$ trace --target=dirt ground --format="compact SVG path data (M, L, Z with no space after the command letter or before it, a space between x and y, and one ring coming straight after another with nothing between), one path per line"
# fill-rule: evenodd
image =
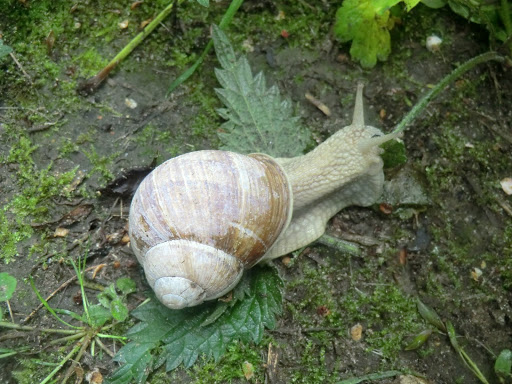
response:
M405 131L406 163L386 170L386 193L375 207L348 207L332 219L326 233L360 245L362 256L349 256L322 244L313 244L294 257L291 265L274 262L284 281L284 311L273 330L268 330L260 345L237 346L237 359L223 358L217 363L201 361L192 369L179 368L168 376L175 382L248 382L241 374L216 378L212 373L248 360L244 353L259 358L255 382L333 383L348 378L394 369L414 372L432 383L479 383L443 334L434 332L426 344L416 350L404 350L414 336L430 326L416 313L415 298L421 299L454 325L461 345L491 383L499 383L492 366L501 350L512 347L512 199L500 188L500 180L512 176L512 70L497 62L478 66L443 91ZM17 324L41 303L29 285L29 275L44 297L75 274L67 259L76 259L88 249L87 266L106 264L95 280L106 286L120 277L131 277L138 288L128 301L131 310L144 300L148 286L130 248L123 240L133 185L120 181L123 191L111 182L122 175L135 182L159 162L184 152L218 147L217 128L223 121L214 111L221 106L212 89L218 86L212 69L218 66L213 52L190 80L166 98L168 84L190 64L185 57L199 54L207 41L208 28L225 4L214 4L212 13L191 11L185 4L174 22L171 17L123 62L97 91L85 97L74 92L79 81L95 72L80 67L86 60L79 54L93 47L104 59L112 57L135 32L116 35L67 35L70 28L56 29L53 18L30 20L29 9L37 6L17 1L0 19L4 42L14 47L20 66L7 57L0 64L0 192L6 216L12 224L16 197L24 194L30 181L19 176L28 155L35 171L49 168L53 176L75 170L68 197L52 195L37 202L47 210L41 215L33 210L22 218L34 232L19 239L17 253L8 264L1 261L0 270L16 277L19 285L9 304ZM264 71L269 84L277 84L283 96L291 98L317 144L350 122L357 81L363 81L367 122L389 133L424 93L459 64L489 49L488 32L445 9L433 10L420 6L404 17L392 32L392 53L388 60L367 71L349 59L349 45L336 42L331 30L336 4L326 1L311 5L264 1L244 4L227 33L239 54L245 49L254 72ZM1 348L30 347L26 352L0 360L0 383L29 382L26 377L41 369L36 361L57 362L66 350L46 346L51 336L35 332L0 329ZM263 29L284 8L288 19L316 15L321 22L286 38ZM70 26L83 16L93 25L130 6L120 0L109 6L89 1L70 14ZM48 45L48 40L31 40L29 25L55 29L56 41L42 57L20 43ZM50 301L54 307L80 312L79 287L71 284ZM97 367L107 377L117 363L86 354L79 365L86 373ZM43 307L27 324L39 328L59 326ZM265 374L269 342L279 350L276 370ZM426 50L425 38L434 32L444 37L439 53ZM329 118L304 98L308 91L332 110ZM16 157L11 154L23 139L36 147ZM356 342L349 333L355 324L362 324L362 339ZM379 383L405 383L405 377L374 380ZM151 383L167 382L162 371L149 378ZM56 228L70 229L64 237L54 236ZM125 322L119 333L136 324L133 319ZM1 302L5 322L10 320L7 307ZM133 99L138 105L132 110L125 100ZM189 52L177 52L194 40ZM20 223L3 231L23 228Z

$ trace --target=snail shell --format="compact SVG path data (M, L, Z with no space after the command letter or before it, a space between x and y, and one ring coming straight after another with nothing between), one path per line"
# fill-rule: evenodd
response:
M131 243L135 254L144 268L147 280L161 302L168 307L176 309L194 305L223 296L237 284L244 270L252 266L262 259L289 224L292 213L292 200L291 187L281 166L269 156L262 154L243 155L224 151L207 150L185 154L167 161L151 172L139 186L131 203L129 222Z

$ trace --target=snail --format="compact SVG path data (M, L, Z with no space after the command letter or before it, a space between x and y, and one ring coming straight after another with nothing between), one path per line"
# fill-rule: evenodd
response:
M383 135L381 130L364 124L362 85L358 85L352 124L340 130L306 155L290 158L273 158L261 153L245 155L227 151L207 150L192 152L170 159L153 170L141 183L132 200L129 217L129 232L132 248L145 273L148 282L164 306L175 309L193 306L225 295L236 286L244 271L261 261L273 259L298 249L316 240L324 233L328 220L344 207L351 205L367 206L373 204L382 192L384 178L380 144L397 137L393 134Z

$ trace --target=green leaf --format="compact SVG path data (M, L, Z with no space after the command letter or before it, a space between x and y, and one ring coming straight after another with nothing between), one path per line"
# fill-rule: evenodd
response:
M197 3L205 7L209 7L209 0L196 0Z
M129 313L128 309L121 299L114 299L110 304L110 311L114 319L119 321L123 321L127 318Z
M512 378L512 351L507 349L501 351L501 352L496 360L494 368L496 374L499 378L502 383L505 383L507 379Z
M0 301L5 301L10 300L15 290L17 285L17 281L16 278L9 274L5 272L1 272L3 273L0 273Z
M282 282L275 269L267 268L254 268L246 272L240 285L235 288L233 297L244 297L243 301L239 299L230 306L219 302L224 309L214 322L205 322L217 309L217 304L211 302L197 307L180 310L170 310L154 300L134 310L131 315L141 321L126 334L132 341L123 347L116 356L115 360L125 364L110 376L107 383L119 383L130 382L143 383L150 372L165 363L166 371L173 370L181 364L188 368L194 364L200 355L217 360L224 354L228 345L235 340L260 343L265 328L273 328L275 324L275 316L282 311ZM161 355L157 358L156 351L160 351Z
M422 3L428 7L434 9L436 9L444 7L446 4L447 0L421 0Z
M268 88L263 73L253 76L247 58L243 56L237 59L233 49L227 37L217 26L213 26L212 36L217 57L223 69L216 69L215 73L222 88L216 90L218 96L226 107L218 110L219 115L226 120L221 126L219 136L224 150L231 150L243 153L263 152L272 156L283 157L297 156L303 153L310 140L310 131L301 124L298 116L294 116L292 103L288 100L283 100L276 85Z
M12 52L12 48L6 45L4 45L2 39L0 39L0 59L5 56L11 53Z
M395 140L391 140L384 143L380 146L384 149L384 152L381 156L384 162L384 168L392 168L406 163L407 159L405 145L403 141L396 139Z
M414 338L404 349L408 351L411 350L415 350L421 347L428 339L432 333L432 330L428 329L421 332L417 335Z
M132 293L136 291L136 285L134 281L132 279L128 278L118 278L116 282L116 286L123 295L128 295L126 294Z
M111 298L106 294L102 292L97 295L97 298L100 304L105 308L110 308L110 306Z
M442 332L446 332L447 330L445 325L435 310L434 310L422 302L417 298L417 305L418 311L422 317L422 318Z
M89 306L88 310L90 322L90 326L95 327L99 327L103 326L106 322L112 318L111 311L98 304Z
M385 61L391 52L390 35L389 31L394 27L394 20L390 16L389 9L399 3L401 0L345 0L337 11L334 31L337 37L343 42L352 41L350 52L352 58L360 62L363 68L371 68L375 66L378 60ZM420 0L405 0L404 2L408 11L418 4Z

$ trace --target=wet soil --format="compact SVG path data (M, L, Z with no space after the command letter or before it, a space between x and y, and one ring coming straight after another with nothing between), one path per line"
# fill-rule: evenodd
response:
M512 264L504 259L511 257L511 198L499 188L499 180L512 176L510 129L512 125L512 77L509 68L493 63L477 67L443 92L406 131L403 137L408 159L405 164L385 171L394 192L380 202L391 205L392 214L378 204L370 208L349 207L331 220L327 233L360 244L364 255L351 257L315 243L299 254L289 268L275 261L285 282L285 310L275 330L268 332L279 347L278 366L271 381L284 384L302 370L308 378L312 368L303 361L305 352L323 356L320 372L311 382L330 382L392 368L404 368L419 373L432 383L478 383L443 334L434 333L421 353L402 349L390 359L364 341L366 336L387 329L375 320L364 320L371 307L362 308L359 319L348 316L347 327L330 326L309 296L307 281L311 269L320 270L326 285L340 297L355 289L370 296L375 284L387 284L399 289L406 297L419 297L454 325L466 350L492 384L499 382L493 372L495 355L512 344ZM39 145L32 158L41 169L52 163L52 171L62 173L76 168L87 175L94 166L89 153L111 160L105 166L110 176L96 172L80 182L90 193L83 199L54 201L46 222L34 223L35 235L18 246L19 253L12 262L0 266L18 279L18 289L10 303L15 322L19 322L40 304L26 280L30 275L41 292L48 295L75 274L71 266L63 261L67 255L75 259L87 252L87 266L106 264L95 280L107 286L123 275L137 282L137 292L130 300L130 309L141 303L148 286L129 246L123 243L130 200L136 181L158 162L181 153L218 146L215 132L222 119L214 118L199 131L191 122L205 109L194 88L211 89L218 86L213 73L217 61L210 55L194 79L165 99L168 83L181 72L149 58L142 45L130 58L130 71L122 66L91 96L80 96L72 113L50 103L51 110L40 104L47 122L59 120L59 126L33 132L28 110L14 114L8 109L0 109L0 124L14 126ZM263 70L269 82L298 105L298 110L319 143L350 121L356 82L364 81L367 122L389 133L424 92L460 63L488 50L487 31L445 10L437 11L422 9L407 16L393 34L393 52L388 62L366 71L350 60L347 45L341 45L328 33L309 47L296 46L280 36L258 40L259 35L252 36L252 50L248 55L254 72ZM20 191L15 178L16 164L3 163L0 169L2 204L6 204ZM1 335L12 334L1 343L9 348L23 343L38 352L48 340L38 333L24 333L22 341L12 331L2 330ZM52 299L55 307L79 311L75 298L79 288L72 284ZM17 382L10 372L24 369L17 357L0 360L0 383ZM40 242L40 233L52 234L58 226L70 229L66 237L49 240L52 245L28 255L30 246ZM80 365L87 371L95 367L107 375L116 363L87 356ZM439 53L432 53L425 49L425 37L441 30L446 38ZM40 328L57 326L53 318L42 309L28 323ZM105 190L108 180L125 175L135 183L124 190ZM332 116L327 117L303 97L309 91L330 108ZM349 336L350 320L363 324L363 339L357 343ZM400 326L401 316L391 308L378 314ZM300 303L301 316L309 318L313 327L306 330L291 307ZM77 143L78 149L63 157L59 149L67 141ZM2 82L3 94L14 98L18 84ZM52 98L52 83L38 90L36 99ZM193 375L180 368L173 380L193 382ZM3 98L1 107L15 107L20 100ZM12 142L1 142L0 150L4 157L9 153ZM343 299L328 309L343 314ZM315 333L314 326L325 328L321 341ZM403 382L396 378L375 381L382 384ZM148 123L156 128L140 140ZM262 367L266 360L267 345L262 345ZM125 100L134 99L138 107L131 109ZM240 12L260 12L260 8L246 8ZM53 351L50 347L43 352L47 358ZM397 198L397 189L407 192ZM165 132L164 140L154 132ZM47 60L59 61L55 54ZM209 108L221 107L216 101Z

